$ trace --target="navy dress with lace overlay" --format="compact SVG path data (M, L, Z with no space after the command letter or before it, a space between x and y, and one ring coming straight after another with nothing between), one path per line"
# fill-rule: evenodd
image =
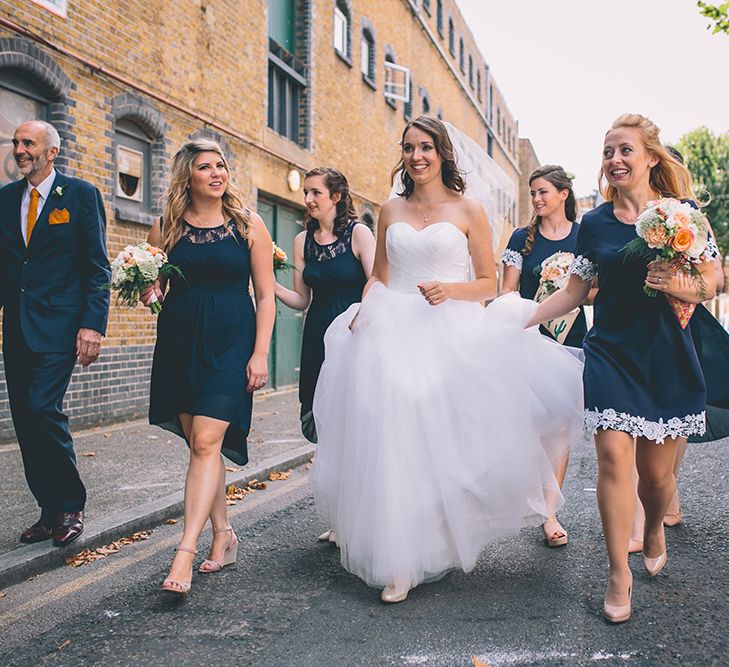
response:
M527 299L533 299L539 288L539 277L538 273L541 269L541 263L549 257L558 252L569 252L574 254L579 224L573 222L570 232L564 239L555 240L547 239L537 230L532 250L529 254L524 254L524 248L529 228L524 227L514 230L501 258L504 265L516 267L520 272L519 292L521 297ZM580 306L578 315L564 341L564 345L580 348L587 329L584 308ZM552 336L546 328L540 326L540 332L551 338Z
M622 248L636 237L635 226L622 223L614 215L612 202L606 202L583 216L577 239L576 258L570 271L584 280L592 280L597 272L599 290L594 303L594 322L584 341L585 365L584 371L585 425L591 431L596 433L598 428L618 430L661 443L668 437L686 437L705 433L706 386L690 327L682 329L664 295L660 293L652 298L644 294L643 287L647 271L646 261L636 256L626 258Z
M247 437L251 425L252 394L247 391L246 367L253 351L255 340L255 312L249 291L250 255L247 241L241 237L232 223L213 228L199 228L186 224L182 237L168 253L169 262L180 268L185 278L173 275L158 321L151 380L149 419L151 423L184 436L178 416L182 413L215 418L229 423L223 442L222 453L240 466L248 462Z
M356 222L350 222L338 239L332 243L323 245L316 242L313 229L307 230L304 248L305 267L302 276L305 283L312 291L312 300L307 313L303 332L299 387L299 399L301 403L301 421L303 434L312 442L317 441L312 409L314 392L324 357L324 334L333 320L353 304L360 301L367 278L361 263L352 250L352 235Z

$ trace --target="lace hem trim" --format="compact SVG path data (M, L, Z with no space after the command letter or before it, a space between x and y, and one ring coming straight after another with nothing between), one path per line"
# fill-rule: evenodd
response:
M506 248L502 255L502 263L508 266L513 266L521 272L523 264L523 259L522 254L514 250Z
M580 255L575 258L570 267L569 273L576 275L584 281L591 281L595 278L596 272L596 265L586 257Z
M595 410L585 410L584 424L586 429L595 434L600 427L604 430L610 429L627 432L634 437L644 437L661 445L666 438L687 437L694 435L703 435L706 429L705 422L705 412L687 415L682 418L674 417L667 420L651 421L639 416L635 416L609 408L601 411Z

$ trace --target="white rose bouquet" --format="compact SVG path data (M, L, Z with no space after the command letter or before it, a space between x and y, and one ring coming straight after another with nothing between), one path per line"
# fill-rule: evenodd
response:
M183 278L182 273L178 267L169 263L166 253L160 249L145 242L134 246L126 246L111 263L112 279L107 288L115 292L117 296L117 302L128 308L132 308L136 306L140 299L141 292L159 277L166 278L175 273ZM155 314L160 313L162 306L154 293L149 308Z

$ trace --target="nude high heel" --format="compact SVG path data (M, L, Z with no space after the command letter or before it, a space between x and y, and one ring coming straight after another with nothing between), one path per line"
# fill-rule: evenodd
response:
M380 597L382 602L389 603L398 603L403 601L408 597L409 589L400 585L394 584L390 584L383 589Z
M231 526L223 529L214 529L212 533L217 534L230 531L231 537L227 547L226 547L222 561L217 561L210 559L205 559L198 569L199 573L208 573L217 572L221 570L226 566L234 564L237 558L237 554L238 540Z
M183 582L171 579L169 577L164 580L161 589L172 593L185 595L190 592L191 582ZM181 546L176 549L179 551L197 555L197 551L187 547Z
M632 612L631 606L632 604L632 579L631 584L628 590L628 605L610 605L605 602L603 610L605 619L609 622L614 624L623 623L630 619Z
M667 561L667 552L665 549L662 554L655 558L650 558L644 555L643 556L644 567L650 576L656 576L664 567Z

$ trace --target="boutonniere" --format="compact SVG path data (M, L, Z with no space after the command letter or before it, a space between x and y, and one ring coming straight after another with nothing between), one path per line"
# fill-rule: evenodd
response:
M54 188L53 192L54 196L59 197L59 198L63 196L63 186L58 185Z
M70 215L67 209L61 209L55 208L50 212L49 217L49 225L64 224L70 222Z

